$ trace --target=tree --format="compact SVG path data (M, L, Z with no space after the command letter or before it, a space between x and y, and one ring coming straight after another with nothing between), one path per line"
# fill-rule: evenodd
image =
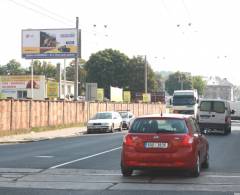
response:
M34 60L33 63L33 71L34 75L45 75L47 79L48 78L53 78L58 79L56 78L57 76L57 69L55 65L51 64L51 62L42 61L44 62L42 62L38 60ZM26 72L27 74L31 74L31 65Z
M144 76L145 66L145 59L139 56L138 57L134 57L131 59L130 59L127 70L128 74L128 82L129 90L134 94L137 92L142 92L142 94L145 90ZM153 92L157 91L157 81L154 73L151 67L149 66L148 66L147 85L147 91L149 92Z
M188 73L182 73L178 71L179 72L172 73L174 74L169 75L169 77L166 81L165 83L167 92L171 95L173 94L174 90L181 90L181 89L185 90L189 90L193 89L192 80L191 75Z
M203 95L206 85L206 81L203 80L201 76L193 76L192 79L192 84L194 89L197 89L199 95Z
M13 59L11 60L5 65L0 67L0 74L3 75L21 75L25 74L25 69L21 68L21 64L15 60Z
M127 68L129 60L129 58L124 54L117 50L108 49L101 51L100 51L94 54L92 54L87 62L84 67L87 72L86 82L94 82L98 83L98 87L104 88L107 96L109 97L109 90L110 86L113 86L123 88L127 88L128 86L128 81L127 76L129 71Z
M157 87L158 91L163 91L165 88L165 80L160 72L155 72L155 76L157 84Z
M84 70L84 65L86 62L85 60L81 59L79 59L78 70L78 80L80 84L79 86L78 84L78 89L79 95L83 95L85 90L85 86L87 73L85 69ZM66 67L66 79L70 81L74 81L75 79L75 62L74 60L70 62L69 66Z

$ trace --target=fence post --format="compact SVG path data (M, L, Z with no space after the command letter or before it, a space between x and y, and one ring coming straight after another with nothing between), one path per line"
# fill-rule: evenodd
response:
M138 117L140 115L139 112L140 111L139 108L140 103L138 103Z
M50 126L50 101L48 99L48 126Z
M75 119L77 119L75 121L76 125L78 121L77 110L77 100L75 103L75 108L76 106L75 111L75 115L76 115Z
M63 100L63 126L65 123L65 100Z
M13 101L11 98L10 103L10 109L11 107L10 114L10 130L12 130L13 116Z
M29 105L29 129L33 128L32 127L32 100L30 100Z

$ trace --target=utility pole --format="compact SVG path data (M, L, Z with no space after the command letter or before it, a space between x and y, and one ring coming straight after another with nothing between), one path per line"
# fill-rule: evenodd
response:
M78 56L79 58L78 54L79 50L78 44L79 46L79 30L78 32L79 24L79 19L80 18L76 17L76 22L77 38L77 53L75 59L75 75L74 90L74 100L77 100L78 96Z
M144 74L145 88L145 93L147 93L147 71L148 73L147 68L148 68L147 63L147 58L145 54L145 63Z
M183 90L183 81L182 74L180 72L179 81L181 85L181 90Z

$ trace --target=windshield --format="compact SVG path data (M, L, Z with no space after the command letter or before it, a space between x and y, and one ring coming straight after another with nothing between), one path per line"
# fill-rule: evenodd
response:
M148 118L138 118L140 119L136 119L131 126L129 132L134 133L186 133L187 131L187 127L185 121L181 119L166 119Z
M91 119L112 119L112 113L98 113Z
M173 105L194 105L196 102L193 96L173 96Z
M128 118L128 113L126 112L119 112L119 114L120 114L122 118Z

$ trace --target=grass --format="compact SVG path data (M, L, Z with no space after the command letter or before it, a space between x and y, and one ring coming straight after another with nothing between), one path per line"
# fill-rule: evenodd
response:
M82 127L86 125L83 123L77 123L79 124L74 124L58 125L54 126L40 127L35 127L28 129L11 130L0 131L0 137L14 135L24 134L32 132L41 132L53 130L57 130L66 128L77 127Z

